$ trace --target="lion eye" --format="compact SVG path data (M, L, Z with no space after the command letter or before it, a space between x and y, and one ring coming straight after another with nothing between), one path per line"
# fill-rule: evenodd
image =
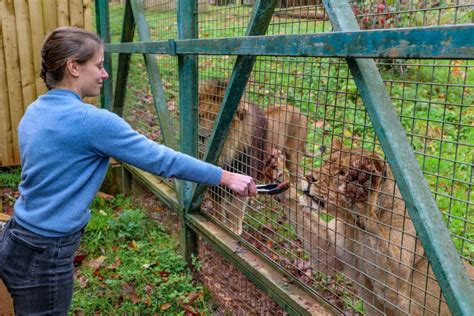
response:
M346 176L347 175L347 171L343 169L339 171L338 175L342 176Z

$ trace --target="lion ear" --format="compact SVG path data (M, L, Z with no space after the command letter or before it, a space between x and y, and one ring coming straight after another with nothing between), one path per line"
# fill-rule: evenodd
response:
M382 176L386 175L387 168L387 164L381 155L374 153L373 152L370 156L374 170L376 173L381 175Z

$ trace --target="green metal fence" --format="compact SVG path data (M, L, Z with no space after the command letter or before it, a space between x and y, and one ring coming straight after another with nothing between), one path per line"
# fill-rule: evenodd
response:
M98 31L106 42L107 62L115 79L103 91L102 104L127 119L131 125L154 140L229 169L253 175L261 182L276 181L287 182L290 188L286 194L273 198L266 196L248 200L239 198L221 189L208 189L188 183L168 182L178 193L179 201L172 203L183 215L183 238L187 257L196 251L196 231L209 239L209 234L197 224L200 217L211 219L249 249L258 254L308 292L330 303L335 309L345 313L386 314L447 314L446 301L452 314L474 314L474 293L464 266L471 270L474 263L474 220L473 207L474 141L473 70L474 46L473 5L468 1L284 1L163 1L126 1L118 4L96 1Z

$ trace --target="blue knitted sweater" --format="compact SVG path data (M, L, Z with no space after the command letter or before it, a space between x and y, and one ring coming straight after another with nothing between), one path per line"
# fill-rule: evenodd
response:
M41 96L29 106L19 125L18 131L19 135L20 156L22 165L22 178L19 188L20 196L15 205L14 219L22 226L40 235L48 237L60 237L76 232L86 225L90 217L89 206L100 187L107 170L110 156L157 175L214 185L219 183L222 172L220 168L172 150L148 139L135 131L121 118L115 114L82 102L78 94L68 90L54 89Z

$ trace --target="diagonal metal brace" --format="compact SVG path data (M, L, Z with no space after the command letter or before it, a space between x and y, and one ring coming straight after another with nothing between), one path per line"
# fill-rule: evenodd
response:
M144 54L144 56L147 72L149 78L151 91L153 96L154 105L157 113L163 139L165 145L176 150L178 149L176 138L171 125L171 116L167 106L167 103L161 78L158 71L157 61L154 55L148 54ZM151 41L151 38L144 11L144 0L132 0L131 3L134 19L137 26L139 36L141 41Z

